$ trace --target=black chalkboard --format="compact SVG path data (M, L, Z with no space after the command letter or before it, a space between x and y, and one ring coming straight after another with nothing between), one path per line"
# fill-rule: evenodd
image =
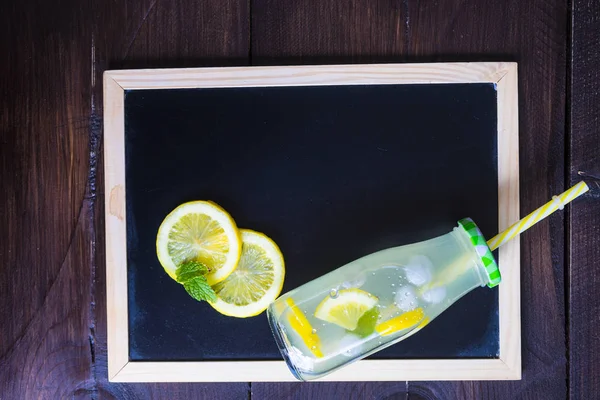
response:
M497 94L495 84L442 84L155 90L125 90L125 120L129 360L281 360L264 314L250 319L223 317L206 304L193 301L180 286L165 274L155 255L156 232L162 220L176 206L186 201L206 199L219 203L231 213L239 226L263 231L277 242L285 255L287 273L284 292L368 253L446 233L463 217L473 217L487 237L498 231L497 124ZM418 334L371 357L374 358L497 358L499 352L498 289L480 288L467 295Z

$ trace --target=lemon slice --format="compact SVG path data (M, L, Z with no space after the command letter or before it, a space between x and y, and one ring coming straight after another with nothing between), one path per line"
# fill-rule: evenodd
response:
M164 220L158 230L156 246L158 259L169 276L176 280L176 270L181 263L189 261L200 261L210 270L206 277L209 285L213 285L227 278L236 267L240 257L242 245L240 235L234 221L228 213L216 204L208 201L193 201L181 205L174 209Z
M355 330L361 317L378 303L378 298L365 291L354 288L352 289L345 289L337 291L333 290L331 294L324 299L317 307L315 311L315 317L328 322L333 323L348 330Z
M266 309L280 294L283 284L285 272L283 257L277 245L264 234L245 229L240 230L242 239L242 253L236 269L224 281L212 286L217 295L217 301L210 304L219 312L225 315L242 318L258 315Z
M290 312L288 314L287 319L291 327L298 335L311 352L318 358L324 357L321 349L320 337L317 335L312 326L302 311L297 307L292 299L288 298L286 302L290 308Z
M381 336L386 336L402 330L404 330L412 327L423 321L419 327L420 328L424 327L429 321L424 315L424 312L422 308L417 308L415 309L404 313L387 321L381 323L376 326L375 329Z

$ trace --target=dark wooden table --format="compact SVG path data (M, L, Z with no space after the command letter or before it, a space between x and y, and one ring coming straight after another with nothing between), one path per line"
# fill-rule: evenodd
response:
M519 62L521 213L526 213L579 179L578 171L600 176L600 0L438 0L305 1L263 0L83 0L19 0L0 4L0 399L114 398L119 399L364 399L514 399L600 398L600 269L600 195L588 194L565 212L553 215L522 237L522 318L523 381L501 382L426 382L352 383L112 384L107 382L105 270L102 157L102 71L117 68L342 63L506 60Z

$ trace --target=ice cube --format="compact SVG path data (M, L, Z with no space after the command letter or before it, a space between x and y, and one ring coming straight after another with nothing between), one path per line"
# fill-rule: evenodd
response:
M430 303L436 304L439 303L445 299L446 295L446 288L443 286L439 286L441 287L436 287L428 290L424 292L422 296L424 300Z
M361 354L363 349L363 343L367 340L359 336L351 333L347 333L339 340L338 345L338 352L344 356L353 358Z
M431 260L427 257L423 255L418 255L410 258L408 264L404 266L404 269L407 280L412 284L417 286L421 286L427 283L431 280L431 276L433 267Z
M363 286L366 280L366 274L362 272L360 273L350 277L346 281L342 283L341 287L345 289L359 288Z
M411 311L417 307L417 299L414 286L410 285L405 285L398 288L395 297L395 302L398 308L403 311Z
M303 354L301 350L291 345L288 349L288 355L295 367L303 371L312 371L314 368L314 361L312 358L308 357L304 354Z

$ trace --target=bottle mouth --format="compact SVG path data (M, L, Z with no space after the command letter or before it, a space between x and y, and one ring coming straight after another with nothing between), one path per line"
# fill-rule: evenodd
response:
M485 271L485 276L487 279L487 286L492 288L498 285L501 281L501 275L496 261L481 231L471 218L465 218L458 221L459 225L468 237L469 242L474 248L480 263Z

